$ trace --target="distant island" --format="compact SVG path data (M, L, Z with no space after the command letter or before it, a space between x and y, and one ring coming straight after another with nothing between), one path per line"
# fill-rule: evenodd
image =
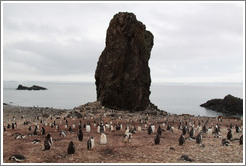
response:
M16 90L47 90L47 88L35 85L31 86L33 87L22 86L24 85L19 85Z
M237 97L231 96L233 95L228 94L228 95L223 98L225 99L212 99L203 104L199 105L202 107L206 107L204 108L209 109L219 112L221 112L227 114L234 115L238 114L242 115L243 113L243 99L241 99Z

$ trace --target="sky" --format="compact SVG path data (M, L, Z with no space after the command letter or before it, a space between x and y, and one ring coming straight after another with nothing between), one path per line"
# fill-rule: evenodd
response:
M242 83L244 80L244 55L245 51L244 2L209 2L141 2L133 3L129 2L89 3L67 3L63 2L57 3L18 3L2 3L2 52L1 56L2 60L3 81L28 81L95 82L94 76L98 59L105 47L106 31L110 21L117 12L133 12L139 21L146 25L146 29L152 32L154 36L154 45L152 49L149 64L152 82L229 82Z

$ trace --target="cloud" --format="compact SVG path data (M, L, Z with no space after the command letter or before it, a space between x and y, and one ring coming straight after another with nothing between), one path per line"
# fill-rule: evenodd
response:
M106 31L110 21L114 15L120 11L126 11L135 13L137 18L146 25L146 29L151 31L154 35L154 46L152 50L149 64L151 69L151 73L152 81L156 82L165 81L177 82L215 81L243 82L243 44L244 40L243 35L243 25L244 3L213 3L207 2L195 3L178 2L172 3L154 2L119 3L113 2L111 3L3 3L3 79L22 81L26 80L35 81L55 81L59 80L64 81L94 81L94 74L98 59L105 46Z

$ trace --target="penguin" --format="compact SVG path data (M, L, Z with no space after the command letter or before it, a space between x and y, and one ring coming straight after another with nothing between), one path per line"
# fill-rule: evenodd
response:
M219 129L217 123L214 127L214 129L213 134L218 135L219 133Z
M166 129L169 130L171 130L171 126L172 125L168 124Z
M7 127L8 130L10 128L10 124L8 124Z
M38 129L36 125L35 124L35 128L33 134L36 135L38 134Z
M159 124L157 131L157 132L160 136L162 134L162 130L160 125Z
M48 134L47 135L44 142L44 150L50 150L51 147L53 143L52 138L50 133Z
M41 142L40 140L36 139L35 138L32 142L32 144L37 144Z
M6 127L4 125L4 132L6 132Z
M186 130L186 128L188 127L184 126L183 125L182 134L182 135L186 135L187 128Z
M22 162L26 161L26 160L25 156L19 154L15 154L11 156L10 155L9 160L10 160L18 162Z
M207 133L207 128L205 124L204 125L202 128L202 131L205 133Z
M104 127L101 123L100 128L100 132L103 133L104 131Z
M92 136L87 142L87 149L90 150L94 148L94 138Z
M222 139L222 143L223 147L224 145L229 146L230 144L226 139Z
M67 152L68 152L69 156L70 154L74 154L75 152L75 146L73 142L74 141L70 141Z
M73 131L72 132L72 127L70 126L68 131L72 133Z
M197 135L196 140L197 145L198 144L202 143L202 132L201 132Z
M66 131L64 130L63 129L60 133L60 136L66 137L67 135Z
M86 132L90 132L91 128L89 124L87 125L86 126Z
M233 126L231 122L230 124L230 128L231 130Z
M15 139L20 139L25 138L25 136L20 134L18 135L17 136L16 134Z
M154 138L155 145L160 144L160 136L158 132Z
M41 135L45 135L45 130L43 126L41 129Z
M100 144L107 144L107 138L105 134L103 132L100 137Z
M185 142L185 138L182 134L179 139L179 145L183 145Z
M129 138L127 134L124 134L123 139L124 144L125 143L129 142Z
M152 133L156 132L155 131L155 125L153 123L151 126L152 129Z
M229 140L233 139L232 138L232 133L231 129L228 129L227 138Z
M11 129L15 129L15 127L14 123L12 123L11 128Z
M242 135L239 140L239 144L242 145L243 145L243 135Z
M32 129L30 125L28 129L30 132Z
M239 126L237 125L235 126L236 132L237 133L241 132L241 130Z
M195 133L195 129L192 127L189 133L189 137L192 138L194 138Z
M78 134L77 135L79 141L82 141L83 139L83 133L81 129L80 129Z
M148 134L151 134L152 133L152 129L150 125L148 129Z

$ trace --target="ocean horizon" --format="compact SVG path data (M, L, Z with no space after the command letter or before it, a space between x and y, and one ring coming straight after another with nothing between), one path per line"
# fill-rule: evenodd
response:
M96 88L95 83L91 82L43 82L27 81L23 82L11 81L3 81L3 98L1 102L17 106L28 106L51 107L61 109L73 109L73 108L87 103L96 101ZM174 83L157 83L153 82L155 83L151 83L150 91L151 91L150 97L150 101L154 104L160 109L166 111L171 114L189 114L199 116L207 116L212 117L222 115L222 113L217 112L205 109L199 105L204 103L208 100L216 98L223 98L229 94L243 99L243 83ZM19 84L26 86L38 85L47 88L48 90L33 91L23 90L16 90Z

